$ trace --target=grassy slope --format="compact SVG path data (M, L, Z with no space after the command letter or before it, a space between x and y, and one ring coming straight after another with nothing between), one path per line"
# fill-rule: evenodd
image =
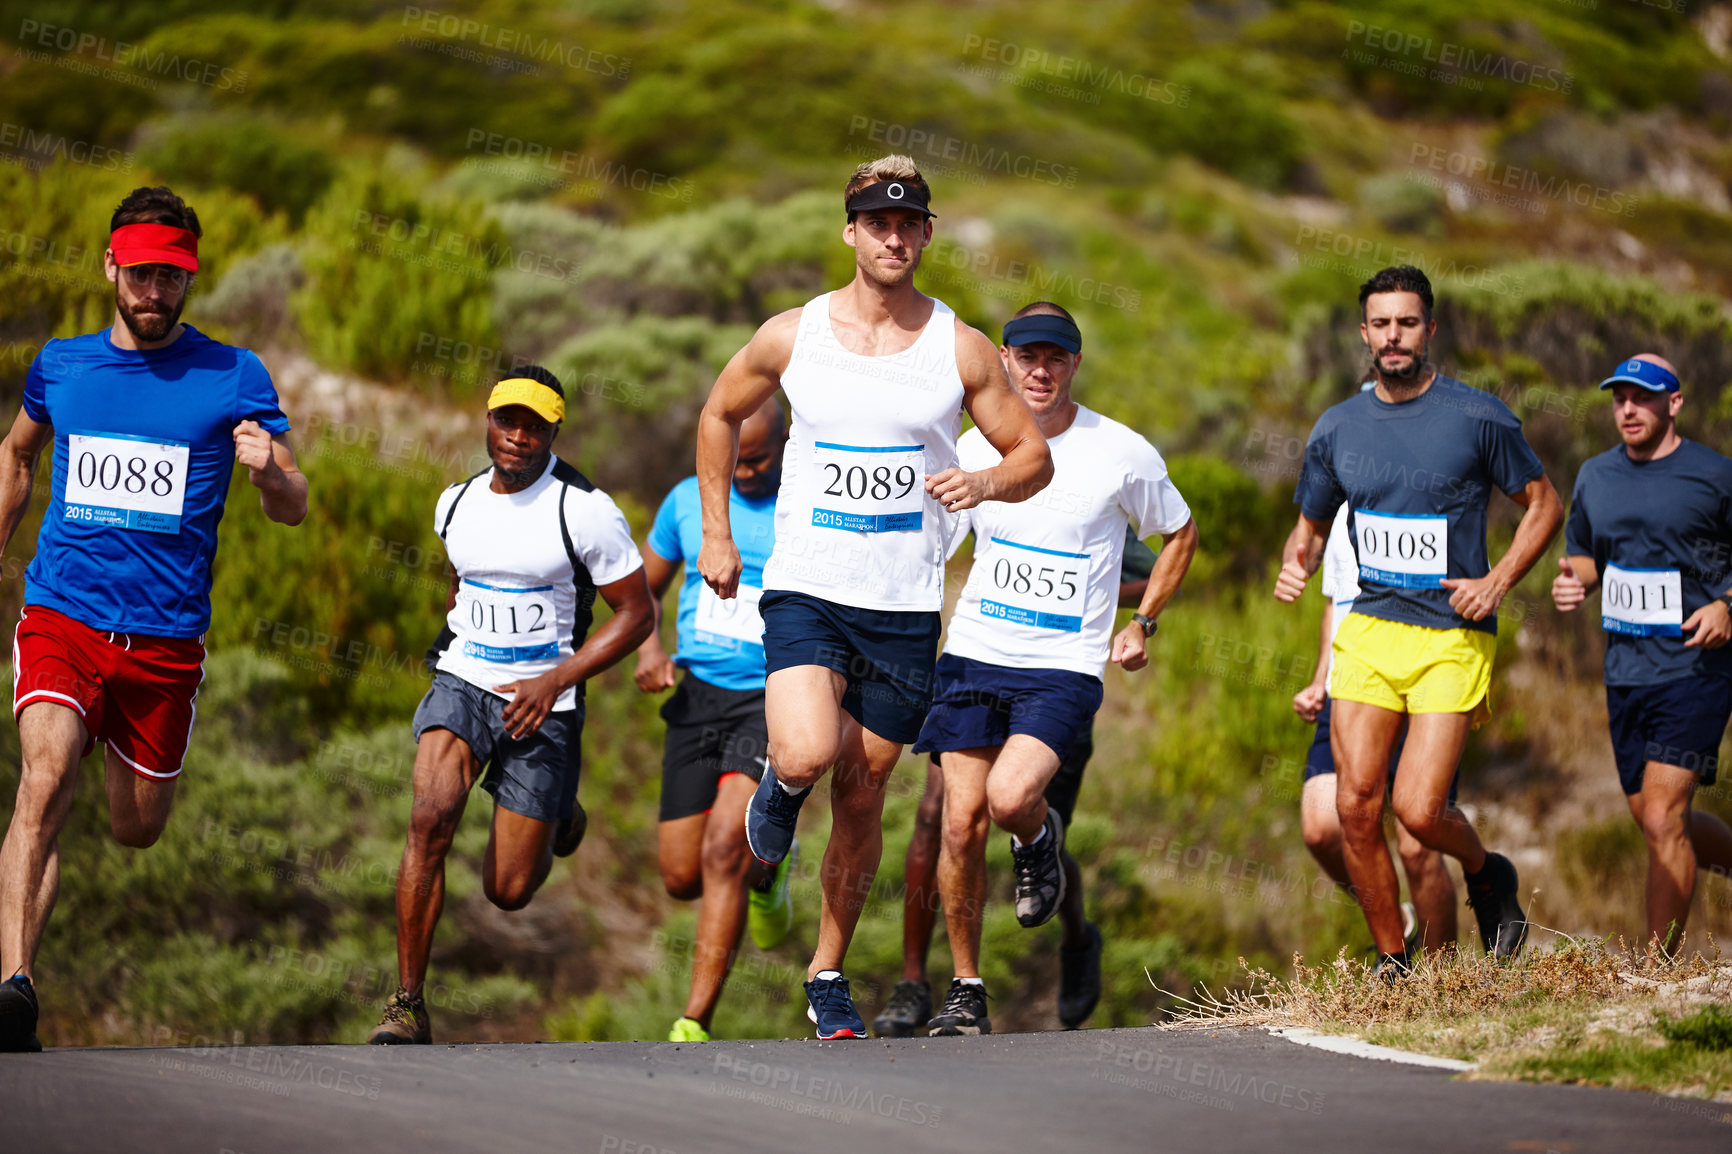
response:
M642 514L687 468L691 422L708 381L760 318L848 275L833 203L838 161L907 145L933 174L943 215L921 282L989 331L1030 295L1073 306L1090 338L1084 398L1156 438L1198 511L1206 550L1145 674L1110 677L1096 761L1074 837L1108 941L1108 990L1096 1024L1145 1022L1163 1003L1142 978L1145 964L1167 990L1233 979L1239 954L1265 964L1362 940L1357 911L1318 881L1296 838L1297 765L1309 736L1286 700L1310 676L1316 611L1284 612L1263 596L1298 435L1355 377L1350 294L1378 262L1413 258L1433 271L1443 298L1441 363L1511 401L1561 483L1604 437L1602 412L1582 386L1612 350L1659 342L1693 381L1691 434L1722 445L1732 422L1722 294L1732 276L1722 214L1613 163L1659 119L1675 165L1726 175L1724 70L1688 26L1660 12L1557 8L1507 24L1495 5L1278 4L1257 16L1203 16L1145 5L858 6L839 16L815 7L615 3L551 16L500 2L445 9L588 50L587 63L521 75L442 54L469 42L432 32L432 48L401 42L405 9L356 20L335 7L240 15L221 4L167 4L141 26L124 6L61 3L39 18L221 60L248 83L145 92L4 49L0 109L12 123L127 150L129 172L69 164L0 168L15 234L86 238L85 251L0 253L0 384L15 390L38 340L103 324L106 293L87 248L102 205L156 176L197 195L210 259L189 317L233 339L307 349L327 364L413 387L435 404L470 404L492 366L437 350L441 337L549 361L578 386L565 450ZM421 461L364 417L308 435L316 522L294 535L263 526L242 481L225 535L212 675L179 816L148 855L104 845L94 782L66 840L67 890L44 952L61 990L52 1036L135 1041L156 1031L309 1040L355 1036L373 1013L391 965L389 880L407 816L405 719L420 689L413 664L436 619L437 579L389 547L430 545L425 513L446 463ZM660 739L652 708L615 672L594 686L584 798L596 817L592 843L527 914L506 919L479 899L472 868L488 806L471 809L435 969L448 984L443 1036L656 1037L678 1009L692 922L655 881L653 812ZM1606 773L1593 726L1563 722L1594 696L1592 621L1557 628L1532 577L1506 624L1502 713L1471 751L1467 788L1499 829L1533 847L1547 913L1569 929L1633 930L1636 831L1616 808L1568 808L1584 772ZM1508 83L1441 89L1345 57L1357 20L1568 70L1570 93ZM1615 190L1634 206L1617 216L1540 191L1544 216L1454 201L1412 179L1435 148ZM801 1029L794 989L816 913L809 877L794 942L766 960L748 950L718 1024L722 1033L776 1035ZM987 922L989 975L1007 1025L1048 1026L1057 938L1021 932L998 901ZM885 866L853 957L860 984L887 983L898 970L900 863L921 774L910 758L888 803ZM564 169L494 154L488 133L547 147ZM1726 882L1707 881L1697 925L1732 928ZM357 661L311 643L316 633L364 643ZM993 846L995 898L1008 892L1001 844ZM1024 160L1061 178L1018 179ZM1057 83L1085 66L1098 81Z

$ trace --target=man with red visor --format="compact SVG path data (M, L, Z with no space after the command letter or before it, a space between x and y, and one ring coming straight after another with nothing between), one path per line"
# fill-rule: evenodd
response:
M14 713L20 732L22 767L13 815L0 852L0 1004L0 1051L39 1051L33 960L59 888L58 835L70 811L80 761L99 740L106 743L106 790L112 834L125 847L148 848L164 830L190 735L210 613L211 565L234 464L245 465L270 520L294 526L307 514L307 487L286 436L289 427L268 373L254 353L212 340L179 320L198 262L199 224L195 212L165 186L132 191L113 214L104 271L116 288L116 322L104 331L48 343L29 368L22 408L0 448L0 548L9 541L29 506L38 455L53 442L51 494L27 577L25 605L14 638Z

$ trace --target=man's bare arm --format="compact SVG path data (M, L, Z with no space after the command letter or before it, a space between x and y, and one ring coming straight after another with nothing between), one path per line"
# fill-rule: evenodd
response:
M1469 621L1482 620L1494 613L1507 593L1537 562L1557 532L1564 518L1561 502L1549 479L1543 474L1509 497L1525 510L1510 548L1483 578L1445 579L1442 586L1451 591L1450 607Z
M986 500L1019 502L1035 495L1051 481L1053 470L1050 452L1026 403L1010 384L996 347L981 333L958 323L957 366L964 388L964 408L1002 459L994 467L971 473L952 467L928 479L926 490L950 512L971 508Z
M0 447L0 553L7 546L28 508L33 490L34 472L42 450L52 440L52 425L37 422L21 409Z
M801 309L781 313L761 326L750 342L732 358L717 379L699 417L697 433L696 472L699 481L702 524L702 543L696 565L699 572L720 598L734 597L741 568L738 552L732 540L729 513L729 493L738 454L740 426L776 392L790 360Z
M1296 601L1302 593L1309 579L1320 565L1333 519L1327 522L1315 521L1301 513L1284 546L1282 557L1282 566L1274 591L1276 599L1290 603Z

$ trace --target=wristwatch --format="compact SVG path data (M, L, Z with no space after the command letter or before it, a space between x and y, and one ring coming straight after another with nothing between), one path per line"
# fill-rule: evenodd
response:
M1133 615L1132 621L1142 630L1145 639L1154 634L1158 628L1158 622L1154 619L1139 613Z

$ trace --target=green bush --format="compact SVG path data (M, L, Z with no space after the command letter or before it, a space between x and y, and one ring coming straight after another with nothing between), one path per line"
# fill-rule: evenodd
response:
M292 226L298 227L313 204L326 192L336 175L337 165L326 144L301 140L268 119L254 116L219 115L178 120L153 131L139 152L142 160L170 183L226 187L254 197L266 212L286 211Z

